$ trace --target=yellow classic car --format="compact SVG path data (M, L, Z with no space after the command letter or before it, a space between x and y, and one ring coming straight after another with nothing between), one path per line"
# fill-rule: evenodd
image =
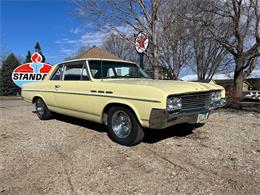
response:
M37 116L43 121L52 117L52 112L59 113L107 125L108 127L108 136L116 142L125 145L134 145L140 142L144 136L144 132L142 128L161 129L180 123L205 123L211 110L215 109L224 105L225 101L225 92L224 88L212 82L210 83L189 82L166 80L153 80L138 66L131 62L120 60L98 59L92 58L90 59L84 59L67 61L54 66L43 81L34 83L25 84L22 89L22 95L25 100L35 103Z

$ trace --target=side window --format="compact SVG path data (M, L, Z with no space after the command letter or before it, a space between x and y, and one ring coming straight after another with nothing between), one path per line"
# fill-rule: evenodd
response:
M120 68L116 68L117 77L118 76L122 76L129 75L130 72L129 67L118 67Z
M81 64L69 64L65 65L64 80L81 80L82 66L84 65L80 63Z
M110 67L107 71L107 77L111 77L115 76L114 70L111 68Z
M91 72L94 78L97 78L95 76L98 72L98 70L96 69L91 69Z
M82 78L80 79L85 80L90 80L89 77L88 71L87 70L85 65L83 68L82 74Z
M107 77L120 76L130 75L130 68L128 67L118 67L114 68L109 68L107 71Z
M56 70L51 79L52 80L61 80L62 79L63 67L61 64L57 70Z
M101 61L95 60L91 61L93 60L89 61L89 65L90 71L92 75L93 78L98 79L102 78L101 71L102 73L101 68Z

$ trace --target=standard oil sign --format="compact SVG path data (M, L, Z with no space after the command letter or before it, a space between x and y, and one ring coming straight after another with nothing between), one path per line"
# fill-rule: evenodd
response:
M39 81L43 80L52 67L51 65L44 63L42 63L42 56L37 52L35 52L31 57L31 59L32 63L27 63L19 66L13 71L12 75L12 79L14 83L18 86L22 88L22 86L26 83Z

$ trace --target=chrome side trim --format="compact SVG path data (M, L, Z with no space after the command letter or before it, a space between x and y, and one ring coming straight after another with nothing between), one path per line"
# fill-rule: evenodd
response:
M97 90L99 91L95 90L92 90L89 92L94 93L102 93L113 94L113 92L111 91L107 91Z
M82 113L96 116L100 116L100 115L93 113L82 111L76 109L62 108L64 107L55 106L51 106L54 107L61 109L73 111Z
M59 91L43 90L37 90L23 89L23 91L41 92L60 93L66 94L83 95L89 96L104 97L108 97L112 98L125 99L136 101L150 102L157 103L161 103L160 101L154 100L141 99L137 98L131 98L118 96L114 96L99 94L91 94L87 93L73 92L65 92Z

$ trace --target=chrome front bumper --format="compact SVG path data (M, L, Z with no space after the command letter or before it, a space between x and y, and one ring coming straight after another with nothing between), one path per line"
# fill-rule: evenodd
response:
M177 113L169 113L164 109L152 109L149 120L149 128L154 129L163 129L177 124L186 123L197 123L199 113L200 114L204 114L209 113L208 116L212 110L225 106L226 102L223 98L218 104L214 105L214 107L189 110L182 111Z

